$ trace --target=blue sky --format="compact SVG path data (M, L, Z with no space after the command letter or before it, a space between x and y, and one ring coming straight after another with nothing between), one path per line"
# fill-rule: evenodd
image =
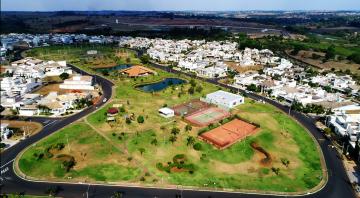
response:
M221 11L257 10L360 10L360 0L1 0L1 10L12 11L46 11L69 10L173 10L171 11L178 10Z

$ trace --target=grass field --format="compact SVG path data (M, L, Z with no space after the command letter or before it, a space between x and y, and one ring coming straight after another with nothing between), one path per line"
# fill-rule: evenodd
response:
M87 122L79 122L71 125L43 140L28 149L19 161L20 170L29 176L43 179L66 180L70 177L72 181L125 182L156 186L177 185L213 188L240 189L268 191L294 192L306 190L314 187L320 182L322 175L319 154L313 141L305 129L286 115L270 105L258 103L246 98L246 103L234 109L232 113L260 125L260 131L224 150L219 150L197 138L197 134L201 128L193 126L191 130L185 130L186 123L178 116L170 119L166 119L158 115L157 110L164 106L173 106L203 96L220 88L215 85L196 80L196 86L202 86L202 91L189 94L190 83L170 87L159 92L147 93L134 88L135 85L158 81L168 77L179 77L189 81L188 77L171 74L155 69L158 75L132 79L127 78L113 74L109 76L116 84L115 96L110 103L103 108L87 117ZM272 161L270 165L264 166L259 162L264 158L263 154L255 150L249 145L254 141L272 155ZM106 110L115 104L124 107L117 116L115 122L106 122ZM63 162L55 157L61 154L70 155L75 158L76 164L66 173ZM44 157L39 160L35 157L60 143L64 143L65 147L60 152L53 149L49 150L54 156L50 158ZM143 116L144 123L137 122L138 116ZM126 117L135 117L130 122L126 122ZM194 137L193 142L189 143L189 137ZM174 127L179 129L174 136ZM284 159L290 162L286 165L283 163Z

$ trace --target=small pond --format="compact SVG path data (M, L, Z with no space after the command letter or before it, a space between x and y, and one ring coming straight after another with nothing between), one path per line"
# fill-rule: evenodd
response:
M140 89L146 92L155 92L160 91L168 87L173 85L177 85L185 83L186 81L182 79L176 78L167 78L163 80L158 82L147 84L139 85L135 87L139 89Z
M110 67L98 68L94 69L98 72L101 72L105 71L109 72L113 71L126 69L131 67L133 65L127 64L122 64L114 66Z

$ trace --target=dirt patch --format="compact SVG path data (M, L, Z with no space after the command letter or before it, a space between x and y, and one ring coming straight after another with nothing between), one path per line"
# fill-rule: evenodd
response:
M226 62L224 63L228 65L227 66L233 70L234 70L240 73L244 73L250 71L257 71L263 68L263 65L246 66L243 66L235 62Z
M172 172L185 172L189 170L187 170L182 168L174 167L173 167L169 170Z
M261 153L265 156L264 158L260 160L260 164L264 166L268 166L271 165L272 161L272 159L270 153L268 153L265 149L260 146L255 142L252 142L251 145L252 148Z
M73 156L64 154L60 154L56 156L56 160L63 161L61 162L66 161L75 160L75 158Z
M42 87L36 91L35 92L35 93L45 96L49 94L51 92L57 92L59 95L67 93L68 91L59 88L60 83L56 83L52 84L49 84L45 86Z

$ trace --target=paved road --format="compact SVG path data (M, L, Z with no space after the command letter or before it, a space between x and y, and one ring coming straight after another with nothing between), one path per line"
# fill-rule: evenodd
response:
M37 134L23 141L1 154L1 184L0 193L11 193L20 192L28 194L44 195L44 191L50 187L58 187L59 191L57 196L66 197L98 197L109 197L115 192L122 192L127 197L174 197L177 195L182 195L182 197L192 197L196 198L207 197L221 197L225 198L246 197L256 198L271 197L278 197L267 195L254 195L238 193L218 192L212 192L176 189L161 189L153 188L131 187L110 186L100 185L78 184L71 184L61 183L55 184L47 182L33 182L24 180L15 175L12 167L14 158L24 149L39 140L47 136L61 128L73 122L94 111L96 107L92 107L85 110L80 113L70 117L58 120L45 126L43 130ZM350 185L341 161L338 157L336 151L327 146L331 143L324 138L314 125L314 120L302 114L291 111L291 115L307 128L314 136L319 143L324 155L329 174L329 180L325 187L320 191L314 194L303 196L301 197L316 198L353 198L355 195ZM109 81L97 75L96 80L102 87L104 91L103 97L110 98L112 92L111 87L114 85ZM288 107L282 105L276 102L255 94L248 94L248 96L254 99L261 99L275 106L285 112L289 111ZM204 79L204 80L235 91L239 89L220 84L215 79ZM180 74L181 72L153 64L153 66L161 69ZM101 102L97 107L104 105ZM76 68L74 69L81 72Z

